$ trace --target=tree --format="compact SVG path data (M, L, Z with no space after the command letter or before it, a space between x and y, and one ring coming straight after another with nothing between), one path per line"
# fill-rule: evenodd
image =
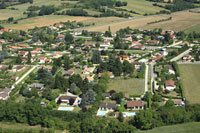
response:
M96 98L96 93L91 89L90 89L86 92L87 93L82 96L81 107L83 108L87 105L89 105L95 102Z
M16 63L19 64L23 63L22 62L22 59L20 55L18 55L16 59Z
M124 96L122 92L118 92L120 93L116 93L112 95L111 99L118 101L116 102L119 103L120 103L122 99Z
M69 57L67 55L64 59L64 66L65 70L69 70L71 67L71 61Z
M134 70L134 66L126 60L123 62L123 71L125 75L130 74L132 74Z
M122 112L120 112L118 118L119 121L122 122L123 122L124 118Z
M105 33L104 36L107 37L112 37L112 35L110 27L110 25L108 29Z
M27 63L31 63L31 58L32 56L30 51L29 50L27 57L28 55Z
M74 42L74 38L68 31L65 35L65 40L67 44L70 44Z
M93 52L92 59L93 64L99 64L101 61L100 52L96 50Z

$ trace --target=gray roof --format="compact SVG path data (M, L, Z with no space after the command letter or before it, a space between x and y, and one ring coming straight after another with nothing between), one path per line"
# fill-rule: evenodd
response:
M11 92L11 89L9 88L4 88L0 93L0 97L3 98L4 98L8 97L10 92Z
M102 108L109 108L116 109L116 104L114 103L109 103L105 102L107 103L100 103L99 107Z
M29 85L29 88L43 88L44 86L44 84L36 83L32 83L34 84Z

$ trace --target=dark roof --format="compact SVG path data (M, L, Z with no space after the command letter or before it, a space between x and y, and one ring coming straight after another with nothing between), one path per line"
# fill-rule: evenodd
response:
M109 108L116 109L116 104L114 103L109 103L105 102L107 103L100 103L99 107L102 108L102 107L105 108Z
M142 101L127 101L127 107L129 108L139 106L144 106L144 102Z
M62 100L71 100L69 99L74 100L77 98L73 96L62 96L59 98L62 102Z

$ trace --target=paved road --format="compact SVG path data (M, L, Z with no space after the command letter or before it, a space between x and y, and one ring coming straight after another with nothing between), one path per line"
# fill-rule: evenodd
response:
M173 47L181 44L183 41L178 41L180 42L173 43L172 45L166 46L169 47Z
M171 62L176 61L183 57L184 55L189 54L192 49L193 48L189 48L189 49L185 51L177 56L170 60Z
M18 80L12 85L11 89L13 90L17 84L18 84L27 76L38 66L36 65L34 66L27 72Z
M148 92L148 74L149 66L150 65L146 64L145 77L145 93Z
M177 62L177 64L200 64L200 61L196 61L194 62Z
M153 94L153 84L155 79L154 70L154 65L156 64L152 63L151 64L151 91Z

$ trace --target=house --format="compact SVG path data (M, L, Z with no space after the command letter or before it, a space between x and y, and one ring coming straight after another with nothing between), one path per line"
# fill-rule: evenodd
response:
M132 42L133 40L132 39L132 35L130 34L125 35L122 39L126 42Z
M114 103L103 102L99 104L99 110L104 110L111 111L115 111L116 109L116 104Z
M57 103L64 103L68 105L77 106L81 103L81 98L80 98L76 96L72 96L62 95L58 98Z
M83 74L90 74L94 72L95 68L96 67L88 67L90 68L85 68L83 72Z
M57 28L63 28L64 26L64 24L55 24L54 26Z
M94 81L94 77L93 76L89 76L87 77L88 81L89 82L90 82Z
M82 31L74 31L74 33L73 33L75 36L82 35Z
M32 52L31 50L31 54L39 54L45 51L41 48L38 48L34 49Z
M17 54L20 56L24 57L28 55L28 51L21 51Z
M133 41L131 45L131 47L135 46L139 46L137 45L141 46L142 44L137 41Z
M44 44L39 40L32 45L41 46Z
M18 65L14 67L13 67L12 71L15 72L23 70L25 67L24 65Z
M167 56L168 54L167 50L165 49L167 48L164 48L160 50L160 54L164 56Z
M0 70L3 71L7 69L8 67L9 66L1 65L0 66Z
M157 40L147 40L147 42L146 43L150 45L158 45L159 43L159 41Z
M172 66L170 65L166 65L163 67L167 69L169 74L175 74L175 72Z
M127 109L130 110L143 110L144 109L144 105L145 105L144 101L127 101L126 104Z
M30 46L27 44L18 44L18 46L24 48L28 48Z
M110 93L102 93L102 96L106 98L107 99L108 99L112 96L111 95Z
M30 85L29 84L28 89L31 90L33 88L35 88L39 90L42 90L44 88L44 84L38 83L34 83Z
M52 60L45 57L40 57L39 60L40 65L41 64L46 63L50 63Z
M108 74L108 75L111 79L115 77L113 73L111 72L106 73ZM99 77L101 77L103 73L99 73L98 76Z
M181 100L183 99L175 99L171 100L173 101L175 106L184 106L185 105L184 101Z
M194 59L194 57L188 54L186 55L185 55L182 57L182 61L185 62L192 62Z
M176 86L175 87L175 82L172 80L169 80L165 81L165 89L169 90L170 91L174 90Z
M11 80L17 81L19 78L18 76L13 76L12 75Z
M67 70L69 71L64 71L63 74L64 76L68 77L73 75L75 71L72 69Z
M9 97L9 95L11 91L11 89L6 87L6 88L3 89L0 93L0 100L7 100Z
M126 60L129 61L129 56L127 55L118 55L120 56L115 56L116 58L120 58L121 63L122 62Z
M7 32L10 30L5 28L4 29L0 29L0 34L4 34L2 33Z
M141 71L142 69L142 62L134 62L132 63L137 71Z
M64 42L65 40L65 35L61 34L60 33L57 37L58 41Z
M84 46L89 47L94 47L96 45L92 42L85 42Z
M158 55L151 58L152 61L157 61L162 59L164 57L162 55Z
M110 48L110 42L108 41L104 41L104 43L101 43L100 46L101 48L105 48L106 49Z
M22 47L12 46L8 46L9 48L9 50L14 51L22 49Z

